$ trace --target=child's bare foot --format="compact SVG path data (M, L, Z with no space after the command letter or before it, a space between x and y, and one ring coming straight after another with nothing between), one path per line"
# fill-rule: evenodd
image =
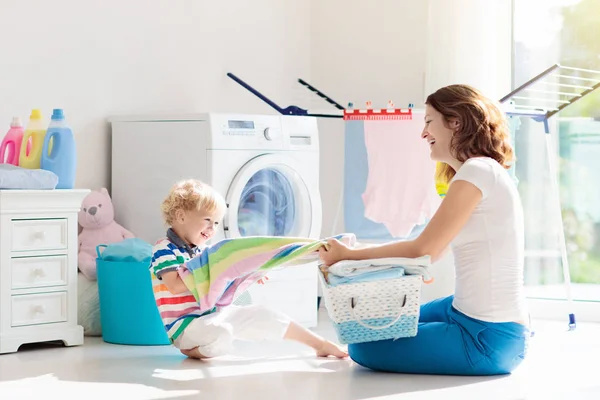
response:
M196 348L188 349L180 349L181 353L190 358L194 359L198 359L200 360L210 358L203 355L199 352L198 347L194 347Z
M316 353L317 357L324 357L333 356L339 358L344 358L348 357L348 353L341 348L337 345L327 340L323 340L322 344L316 349Z
M338 358L344 358L348 357L348 353L335 344L326 340L304 327L292 321L289 326L284 336L285 339L297 341L313 348L316 352L317 357L323 357L334 356Z

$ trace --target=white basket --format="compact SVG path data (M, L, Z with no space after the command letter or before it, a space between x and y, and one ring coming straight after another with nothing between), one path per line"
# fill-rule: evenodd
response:
M417 332L420 309L420 298L422 279L421 275L406 275L398 278L377 281L350 283L331 286L327 283L321 271L319 271L319 278L323 291L323 297L329 316L333 322L340 343L349 344L416 336Z

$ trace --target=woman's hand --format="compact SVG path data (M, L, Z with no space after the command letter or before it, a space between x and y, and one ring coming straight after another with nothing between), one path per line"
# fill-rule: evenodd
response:
M327 242L327 246L324 246L319 249L319 254L321 259L325 265L329 266L339 261L349 259L352 252L352 249L336 239L329 239Z

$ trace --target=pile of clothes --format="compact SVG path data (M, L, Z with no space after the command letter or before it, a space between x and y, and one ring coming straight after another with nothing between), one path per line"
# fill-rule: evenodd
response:
M321 270L326 282L331 286L336 286L342 284L394 279L407 275L422 275L424 283L431 283L433 279L428 270L431 264L431 259L429 255L417 258L389 258L362 260L346 260L336 263L329 267L321 266Z

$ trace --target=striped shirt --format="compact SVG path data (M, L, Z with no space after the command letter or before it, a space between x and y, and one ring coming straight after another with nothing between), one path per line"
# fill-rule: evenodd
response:
M211 313L215 310L202 311L198 303L189 291L179 294L172 294L163 282L161 277L165 272L176 271L179 266L201 252L197 247L191 247L178 237L173 230L169 229L167 233L167 238L158 241L154 246L150 270L154 295L159 312L169 338L173 342L195 318Z

